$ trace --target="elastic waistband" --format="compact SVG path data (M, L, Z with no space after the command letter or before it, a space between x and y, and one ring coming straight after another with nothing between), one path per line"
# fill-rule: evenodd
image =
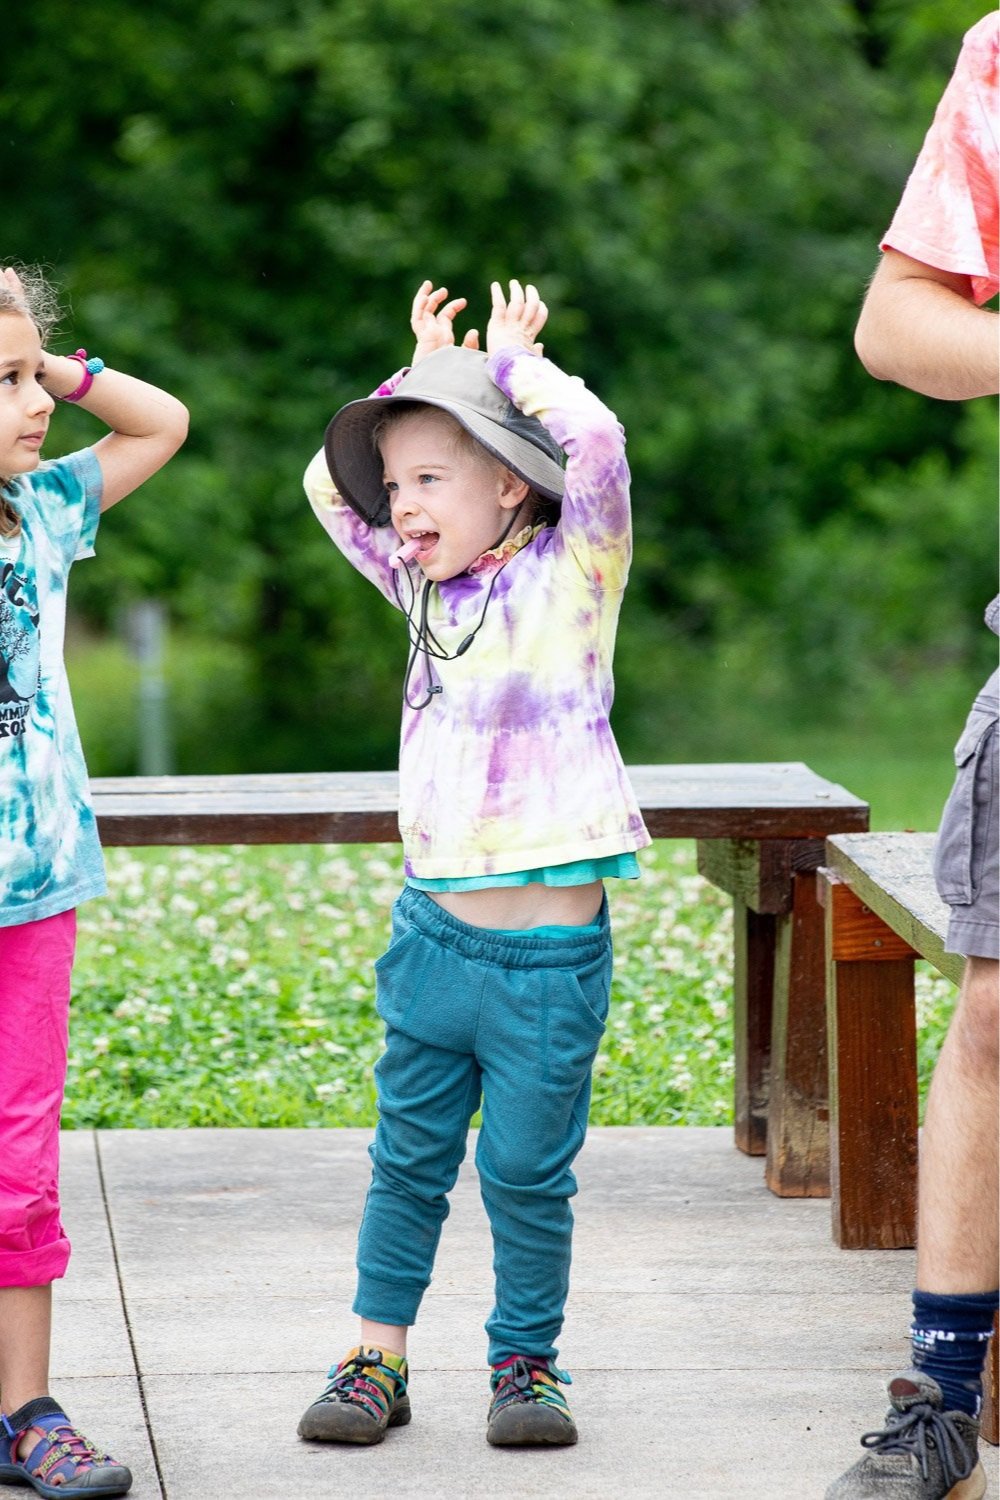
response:
M397 915L431 940L467 958L505 968L577 968L604 956L610 944L610 926L606 894L595 921L578 931L571 927L561 929L559 937L542 928L543 936L515 935L467 924L443 909L428 894L416 888L405 886L395 902Z

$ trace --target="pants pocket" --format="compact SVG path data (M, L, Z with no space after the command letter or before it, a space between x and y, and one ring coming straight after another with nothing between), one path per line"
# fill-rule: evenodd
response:
M934 872L939 895L949 905L969 905L974 901L982 878L982 858L988 842L986 834L994 809L996 795L994 766L997 728L996 713L977 704L973 707L955 750L956 778L943 813L935 849Z
M606 1027L609 998L609 983L604 981L603 974L587 977L566 970L552 972L549 976L540 1016L543 1033L541 1050L543 1079L564 1088L575 1089L588 1077Z

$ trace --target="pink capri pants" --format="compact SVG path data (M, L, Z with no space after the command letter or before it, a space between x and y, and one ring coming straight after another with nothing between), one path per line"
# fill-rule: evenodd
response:
M45 1285L65 1274L71 1247L61 1224L58 1187L60 1117L66 1073L70 980L76 940L76 912L71 910L52 917L0 929L0 1287Z

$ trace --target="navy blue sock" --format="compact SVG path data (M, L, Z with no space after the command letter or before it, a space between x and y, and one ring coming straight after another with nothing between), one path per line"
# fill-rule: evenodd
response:
M942 1389L945 1411L960 1410L977 1417L982 1403L982 1376L990 1334L998 1304L998 1291L948 1295L918 1291L913 1292L914 1315L911 1330L914 1368L931 1376Z

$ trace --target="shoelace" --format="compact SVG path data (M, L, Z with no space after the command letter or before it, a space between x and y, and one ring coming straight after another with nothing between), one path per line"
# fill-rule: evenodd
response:
M386 1416L389 1410L390 1394L375 1380L363 1372L371 1370L395 1382L395 1395L402 1395L406 1388L406 1382L401 1372L386 1365L380 1350L373 1350L367 1354L361 1353L351 1356L339 1367L330 1370L331 1382L321 1399L348 1402L360 1402L370 1407L378 1407L376 1416Z
M513 1402L531 1402L550 1406L564 1416L569 1417L568 1403L552 1381L570 1384L572 1379L566 1372L559 1370L550 1362L533 1361L519 1356L509 1364L494 1370L491 1380L493 1386L495 1408L500 1409Z
M919 1459L922 1479L929 1478L929 1448L936 1448L941 1460L943 1480L950 1485L971 1475L976 1459L968 1454L951 1416L926 1403L917 1403L883 1429L863 1434L861 1444L881 1454L897 1452L915 1456Z

